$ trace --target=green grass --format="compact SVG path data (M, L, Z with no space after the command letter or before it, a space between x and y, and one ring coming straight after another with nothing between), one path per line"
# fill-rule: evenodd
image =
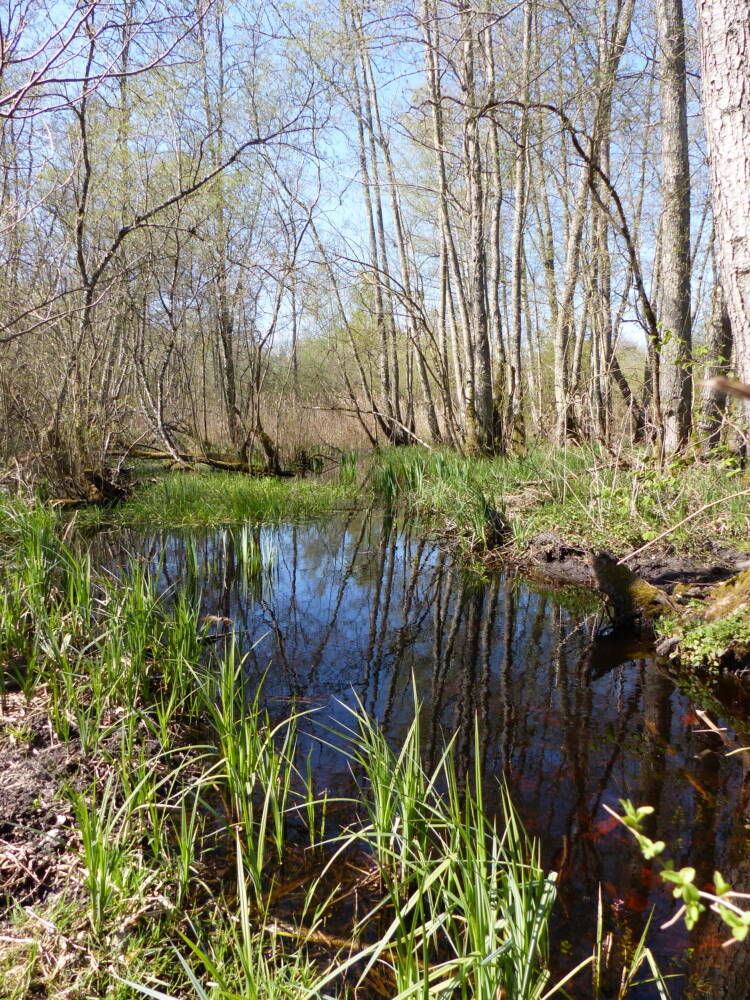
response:
M349 509L360 501L360 491L349 463L342 465L342 473L338 479L253 477L229 473L170 473L140 487L132 497L119 506L105 510L88 509L78 512L80 525L95 528L107 525L148 529L229 525L252 521L305 520L340 509Z
M712 541L747 546L748 495L725 500L742 489L741 474L734 459L717 457L710 461L678 459L662 467L647 450L635 450L613 457L594 448L532 446L522 455L488 459L463 457L453 451L394 447L359 459L354 453L343 454L337 476L278 479L217 472L162 474L141 485L127 502L106 510L90 508L77 512L78 525L93 529L107 525L149 530L307 520L339 510L376 503L400 506L428 528L449 534L474 554L504 546L519 552L538 533L553 531L569 543L626 553L671 528L663 544L701 552ZM711 504L707 510L693 517L702 506Z
M475 551L504 542L518 551L540 532L554 531L568 543L605 548L620 554L635 548L711 503L720 502L687 521L668 536L664 543L699 551L716 541L746 547L750 496L723 499L743 489L736 463L677 460L662 469L644 452L632 452L615 461L592 450L531 448L523 455L489 459L464 458L454 453L416 448L390 449L374 456L371 477L376 494L387 502L401 502L431 526L450 531Z

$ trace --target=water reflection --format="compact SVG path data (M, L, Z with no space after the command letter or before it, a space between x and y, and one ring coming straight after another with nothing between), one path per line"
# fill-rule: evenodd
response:
M591 951L601 885L607 924L622 942L638 938L654 905L654 929L671 916L676 905L628 836L603 810L623 797L655 806L650 834L666 841L676 864L695 864L701 882L708 882L717 866L738 890L750 887L750 867L746 823L750 801L750 755L728 757L716 733L703 733L691 703L638 647L594 641L596 608L579 597L564 600L500 573L483 578L467 574L443 547L412 534L385 514L353 514L312 525L253 528L200 536L174 534L163 538L119 537L99 541L100 558L111 566L125 565L127 551L150 562L166 587L187 587L197 593L219 636L230 631L247 654L247 673L258 682L265 677L264 695L271 706L293 701L319 709L318 724L343 726L349 721L346 709L358 699L398 742L412 719L412 676L424 710L425 757L432 764L443 747L446 734L457 733L458 760L468 767L476 718L488 797L497 793L499 777L505 775L528 830L541 839L545 864L560 873L560 896L553 948L557 969L566 969ZM672 997L702 997L706 981L714 998L747 996L749 946L722 950L723 932L708 918L689 936L681 922L650 937L664 970L686 973L671 984ZM344 758L323 742L312 742L316 775L336 795L351 783ZM641 996L657 996L654 988L644 987Z

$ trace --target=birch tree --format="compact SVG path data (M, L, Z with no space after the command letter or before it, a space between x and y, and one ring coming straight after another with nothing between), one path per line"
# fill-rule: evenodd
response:
M750 20L745 0L697 0L704 119L708 144L717 246L723 290L735 343L737 370L742 381L750 383ZM750 417L750 402L746 402L746 411Z

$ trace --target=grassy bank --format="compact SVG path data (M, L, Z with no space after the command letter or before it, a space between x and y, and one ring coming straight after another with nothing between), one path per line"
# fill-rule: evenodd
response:
M78 519L81 526L96 528L108 525L148 529L230 525L250 521L304 520L340 509L348 509L361 502L361 491L356 478L356 466L348 459L332 477L287 478L253 477L235 473L211 472L168 473L145 478L128 500L113 508L89 508L79 511Z
M1 741L5 775L0 794L5 855L18 863L0 868L3 902L0 995L11 999L80 997L244 998L377 997L444 996L535 1000L555 994L548 971L548 922L555 899L555 881L541 869L537 845L524 834L506 793L497 823L487 815L478 774L459 775L450 745L433 773L426 773L420 761L419 712L401 747L394 750L364 712L356 710L338 740L353 777L351 790L319 788L310 762L299 753L299 735L312 719L293 708L272 720L261 707L258 692L247 689L241 656L232 642L210 642L195 600L180 591L163 598L141 564L133 564L118 580L96 574L88 558L66 545L53 511L14 503L0 513L0 655L3 679ZM626 962L624 995L646 953L637 946Z
M590 451L531 448L524 456L487 459L465 459L453 453L393 448L374 457L372 476L378 494L400 500L418 514L457 533L471 545L483 548L504 524L507 544L520 551L538 533L553 531L569 543L606 548L619 553L632 549L677 525L664 542L699 553L712 543L748 545L749 488L745 496L726 499L744 488L735 464L677 461L662 469L638 452L616 462Z
M396 504L427 527L456 537L469 550L478 551L505 546L520 553L537 534L553 531L568 543L609 549L621 555L668 531L661 547L677 546L683 552L705 553L713 544L747 547L749 496L743 492L743 480L734 462L676 462L662 469L642 452L628 454L616 462L592 451L530 448L523 456L486 459L464 458L452 452L410 448L389 449L366 456L345 455L339 469L325 477L277 479L218 473L174 473L146 479L127 502L106 510L89 508L78 513L78 524L93 528L109 525L147 529L238 524L247 521L306 520L338 510L375 503Z

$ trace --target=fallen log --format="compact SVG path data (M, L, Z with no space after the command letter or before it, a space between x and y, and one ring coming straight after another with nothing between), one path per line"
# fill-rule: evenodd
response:
M199 454L183 452L177 452L177 458L186 465L205 465L216 470L241 473L249 475L264 476L272 476L285 478L292 477L294 473L287 470L272 470L265 466L257 466L242 460L220 458L203 453ZM175 456L169 452L140 445L127 450L127 456L152 461L175 462Z
M84 469L78 480L61 484L71 489L71 493L79 495L70 495L53 498L50 502L53 507L64 509L75 509L91 505L104 505L121 502L129 496L131 491L131 486L121 481L118 474L115 470L108 470Z

